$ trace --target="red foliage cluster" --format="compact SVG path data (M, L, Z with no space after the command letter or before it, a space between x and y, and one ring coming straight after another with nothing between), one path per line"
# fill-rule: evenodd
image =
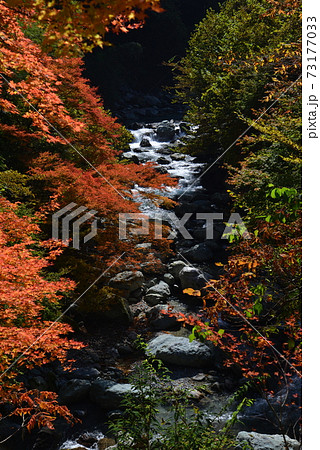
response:
M71 416L67 409L58 405L55 394L46 392L26 391L21 383L16 382L16 377L21 369L30 369L37 365L41 365L56 360L65 361L67 350L71 348L80 348L82 345L66 337L72 330L70 326L59 322L53 322L42 319L45 308L58 303L62 293L74 289L75 283L70 280L49 281L44 278L43 271L62 250L57 243L56 248L52 248L52 243L44 242L39 242L34 238L39 231L39 227L27 217L18 217L17 212L18 206L0 197L0 336L0 370L1 374L0 395L0 403L12 403L15 407L11 414L21 416L23 421L28 420L23 424L31 428L35 420L42 425L50 426L56 415L61 414L69 420ZM41 249L46 252L46 256L35 256Z

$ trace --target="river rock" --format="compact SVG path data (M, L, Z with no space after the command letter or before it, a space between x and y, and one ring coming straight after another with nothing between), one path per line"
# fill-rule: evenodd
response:
M145 300L148 304L152 305L156 305L162 301L167 299L170 294L170 289L169 285L165 282L164 281L160 281L159 283L149 288L146 293Z
M199 368L209 367L214 365L214 352L207 345L194 340L191 343L187 337L179 337L167 334L162 334L152 339L148 344L148 350L158 358L165 363L171 364L179 366Z
M173 275L169 273L165 273L163 277L165 282L170 286L171 286L175 283L175 279Z
M147 319L148 318L150 325L153 329L158 331L163 330L171 330L177 327L179 323L175 317L171 317L166 314L161 312L162 311L168 312L170 306L166 304L159 304L150 309L146 314ZM175 307L169 311L174 312L178 312Z
M156 162L161 165L166 165L170 164L171 161L167 158L163 157L159 157L161 158L158 158Z
M88 380L77 379L73 379L68 381L64 384L60 390L59 395L59 401L63 404L70 404L82 400L86 397L89 392L91 384Z
M144 281L144 276L142 272L138 271L123 271L125 272L118 273L115 277L111 278L109 282L109 286L124 292L125 296L128 296L132 292L142 287Z
M238 433L236 440L242 444L246 443L251 446L252 450L299 450L301 447L299 442L286 436L285 437L288 447L285 446L285 443L282 435L273 435L263 434L252 432L242 431ZM236 448L243 448L243 446L239 446Z
M180 271L179 276L179 278L181 283L182 289L191 288L196 290L201 289L207 284L206 281L203 276L198 270L193 267L186 266Z
M44 427L38 432L36 440L32 448L32 450L56 450L58 446L59 440L61 439L61 435L55 430L52 430L47 427ZM21 447L16 447L16 449L20 448L21 450Z
M159 142L167 142L172 141L175 137L176 136L175 127L173 124L163 122L157 127L156 132L156 137Z
M187 265L184 261L178 260L171 263L168 268L169 273L173 275L176 280L178 280L180 271Z
M180 161L185 159L186 157L186 155L179 153L173 153L171 156L172 160L176 161Z
M197 263L209 261L213 259L213 253L212 251L206 243L200 243L185 251L184 254L185 257L192 262L199 262Z
M140 143L140 147L151 147L151 143L150 143L149 139L145 138L143 138Z
M124 399L125 395L131 392L134 392L134 387L130 384L122 384L113 382L109 380L100 379L93 382L91 388L90 393L90 397L93 402L97 404L104 409L109 410L114 410L119 408L122 400Z

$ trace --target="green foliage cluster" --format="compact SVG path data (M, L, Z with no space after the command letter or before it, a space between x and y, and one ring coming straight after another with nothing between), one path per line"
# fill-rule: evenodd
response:
M219 13L209 9L206 16L197 27L190 40L186 56L176 67L177 95L188 107L188 120L198 126L195 148L209 152L220 147L227 148L247 127L241 116L252 117L251 109L261 106L261 101L268 90L268 83L272 82L277 63L291 43L298 44L300 36L300 18L298 10L295 14L267 14L271 3L267 0L258 1L252 0L229 0L223 4Z
M215 430L211 417L210 421L201 410L193 406L188 398L188 390L174 388L170 378L170 373L163 363L148 351L145 342L139 337L136 343L137 347L146 353L146 358L131 377L131 382L133 386L132 392L128 394L122 403L124 414L109 424L112 432L116 437L118 448L122 450L137 448L144 450L154 449L173 450L179 450L232 449L236 444L232 432L232 428L237 421L237 416L245 406L251 405L252 401L246 398L244 389L236 393L232 398L221 414L233 403L238 400L238 405L232 416L221 430ZM167 411L166 415L168 419L164 419L160 411L161 407L165 407Z

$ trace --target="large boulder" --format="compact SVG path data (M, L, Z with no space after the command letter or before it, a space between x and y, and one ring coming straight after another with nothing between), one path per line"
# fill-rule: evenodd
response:
M130 293L142 287L144 281L144 276L142 272L138 271L126 271L119 273L109 280L109 286L121 291L125 297L128 297Z
M155 305L161 303L161 301L165 300L169 297L170 293L170 289L169 285L165 282L164 281L160 281L160 282L149 288L146 293L145 300L148 304L153 305Z
M173 275L176 280L179 280L179 274L182 269L186 266L187 266L186 262L179 260L171 263L168 268L169 273Z
M157 128L156 133L156 137L158 141L163 142L169 142L175 139L176 135L175 128L174 124L166 123L162 122Z
M200 368L209 367L214 365L214 352L207 345L194 340L191 343L187 337L179 337L167 334L162 334L151 340L148 344L148 350L157 358L161 360L165 363L179 366Z
M286 444L282 435L275 435L261 434L254 432L250 432L242 431L237 434L237 441L241 444L247 444L254 450L298 450L301 448L300 444L297 440L289 438L288 436L285 436ZM242 445L237 448L243 448Z
M179 278L181 283L182 289L191 288L196 290L201 289L207 284L205 279L203 275L196 269L193 267L186 266L180 271L179 276Z
M90 397L93 402L97 404L102 408L108 410L114 410L119 408L122 400L123 400L126 394L134 392L134 387L130 384L124 384L116 383L110 380L98 379L92 383L90 393Z

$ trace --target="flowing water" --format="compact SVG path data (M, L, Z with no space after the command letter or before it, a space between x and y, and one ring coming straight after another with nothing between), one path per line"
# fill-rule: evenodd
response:
M157 127L161 124L155 123L144 126L137 130L130 130L134 138L130 146L130 150L124 153L122 157L140 163L153 162L158 164L163 173L168 173L171 177L179 179L175 187L169 187L165 191L146 188L136 185L133 190L136 201L140 203L140 211L152 218L155 218L161 214L162 218L171 222L173 228L175 228L167 211L159 209L154 203L143 196L144 193L151 193L164 195L176 201L182 193L183 195L183 201L188 201L203 190L203 188L198 180L198 176L204 169L204 164L197 162L195 158L180 151L183 149L183 140L187 138L185 132L180 129L180 122L165 122L175 129L175 137L174 141L161 141L157 140ZM226 412L219 418L219 413L226 404L230 396L227 394L217 393L208 396L202 401L200 407L206 411L208 419L211 419L213 425L219 426L219 421L224 424L230 417L230 413ZM96 443L86 447L81 441L81 445L75 440L67 440L60 448L61 450L82 449L98 450L98 444ZM97 441L104 437L100 430L96 431L85 433L87 437L95 439ZM182 368L179 375L179 371L175 375L178 381L190 380ZM167 409L162 407L160 413L166 420L171 419ZM141 146L142 139L147 139L151 146ZM181 335L181 331L173 334ZM181 329L185 334L187 330ZM190 384L185 387L190 388Z

